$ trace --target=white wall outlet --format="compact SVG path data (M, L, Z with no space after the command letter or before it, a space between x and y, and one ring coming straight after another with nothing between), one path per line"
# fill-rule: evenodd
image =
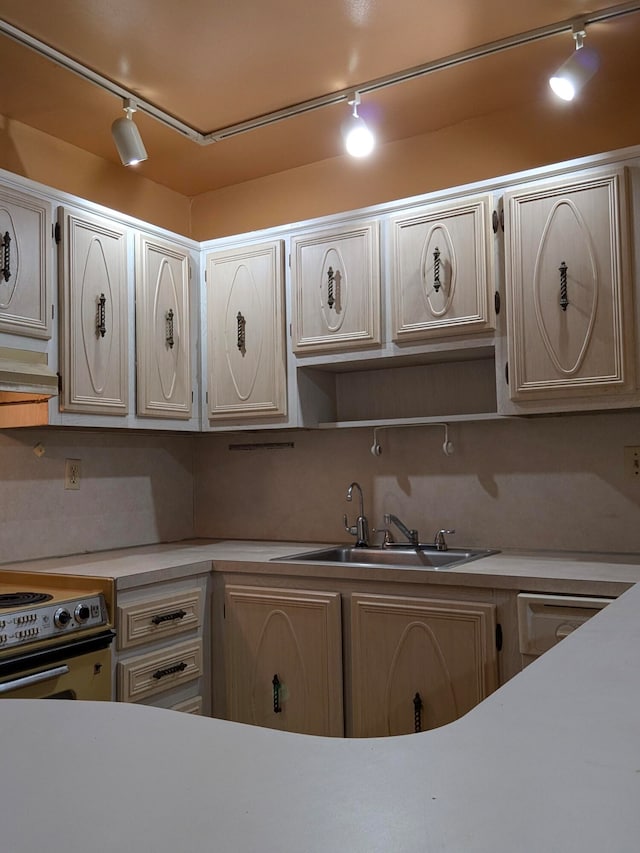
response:
M77 459L65 459L65 469L64 488L67 490L80 490L81 470L81 460Z
M625 446L624 449L625 471L628 477L640 479L640 447L636 446Z

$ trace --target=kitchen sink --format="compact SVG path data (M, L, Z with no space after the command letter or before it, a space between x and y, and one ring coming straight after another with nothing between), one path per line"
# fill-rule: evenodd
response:
M449 548L445 550L439 550L432 545L421 544L416 546L358 547L350 545L338 545L275 559L292 562L342 563L357 566L367 566L397 568L421 568L444 569L467 563L498 552L494 550L484 549L467 549Z

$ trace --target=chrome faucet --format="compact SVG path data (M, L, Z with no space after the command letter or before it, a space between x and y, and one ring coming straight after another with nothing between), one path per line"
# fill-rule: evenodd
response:
M456 529L441 529L436 532L434 539L434 545L437 551L444 551L448 550L448 546L444 535L454 534Z
M396 516L392 514L384 514L384 523L387 530L392 522L401 532L412 546L417 546L419 543L419 538L418 531L414 529L410 529Z
M369 543L369 532L368 521L364 513L364 502L362 489L358 482L352 482L348 488L346 496L346 500L350 502L352 501L354 487L359 491L359 513L354 526L350 526L346 514L344 514L344 523L346 531L357 538L355 547L368 547Z

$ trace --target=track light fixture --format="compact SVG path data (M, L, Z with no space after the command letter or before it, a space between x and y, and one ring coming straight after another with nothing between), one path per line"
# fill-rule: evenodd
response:
M352 115L345 129L345 144L347 152L352 156L360 158L368 156L372 151L375 145L375 139L373 134L364 121L358 114L358 107L361 101L359 92L355 92L352 97L348 102L353 108Z
M554 93L560 98L567 101L573 100L575 96L599 68L599 57L595 50L583 47L586 34L584 21L573 25L572 32L575 44L574 52L549 80L549 84Z
M113 122L111 130L116 147L122 163L124 166L134 165L149 158L138 129L132 118L132 114L136 111L136 107L131 99L123 99L123 108L125 112L125 117L118 118Z

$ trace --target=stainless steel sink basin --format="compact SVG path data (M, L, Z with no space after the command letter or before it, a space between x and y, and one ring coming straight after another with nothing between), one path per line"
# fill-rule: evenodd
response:
M423 568L442 569L460 565L498 552L494 550L480 549L462 549L450 548L445 551L439 551L434 546L421 544L417 546L359 547L348 545L339 545L293 555L283 558L274 558L292 562L319 562L342 563L358 566L373 566L393 568Z

